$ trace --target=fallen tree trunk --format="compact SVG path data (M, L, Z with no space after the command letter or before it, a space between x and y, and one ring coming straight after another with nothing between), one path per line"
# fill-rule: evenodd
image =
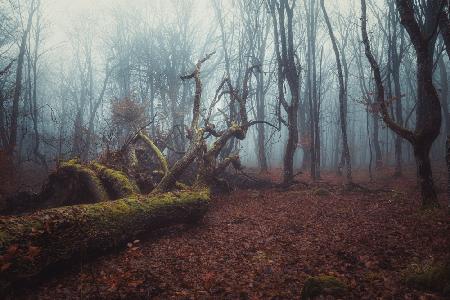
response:
M44 185L41 192L37 194L31 194L26 192L22 192L12 196L0 202L0 215L15 215L33 212L40 209L46 209L65 206L84 204L89 204L121 199L140 193L139 188L133 179L123 172L109 168L95 161L88 164L81 164L76 158L62 163L57 169L49 175L48 179Z
M113 248L117 246L133 240L140 233L175 224L190 223L198 220L205 214L209 200L209 190L171 192L146 196L136 195L113 201L91 204L70 206L43 210L30 215L0 218L0 291L8 288L13 282L38 275L49 267L85 254L90 255Z

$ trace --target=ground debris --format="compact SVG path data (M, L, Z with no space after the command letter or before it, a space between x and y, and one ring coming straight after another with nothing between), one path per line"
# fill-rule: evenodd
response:
M209 211L200 225L165 229L164 234L152 235L140 239L138 243L130 242L130 246L124 251L106 256L77 268L72 268L63 275L46 282L34 291L25 291L33 298L48 299L71 298L106 298L211 299L299 299L305 283L310 277L319 276L338 279L348 287L346 299L445 299L443 293L419 289L406 283L401 275L403 270L416 261L424 261L432 257L434 261L446 261L450 247L450 222L447 211L443 208L432 212L421 212L418 191L412 188L416 182L413 176L359 184L372 190L381 189L397 191L393 193L383 192L369 193L358 190L340 194L340 179L328 174L322 174L321 183L309 183L311 191L299 185L283 190L279 188L263 189L237 190L228 195L216 196ZM331 192L327 195L315 195L312 190L321 187ZM440 200L445 202L446 194L439 194Z

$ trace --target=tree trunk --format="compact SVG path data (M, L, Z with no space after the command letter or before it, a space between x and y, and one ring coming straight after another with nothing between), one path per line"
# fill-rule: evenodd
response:
M39 55L38 51L40 44L40 36L41 32L40 19L40 15L38 12L37 17L35 35L35 48L33 52L33 57L29 59L32 60L30 63L32 71L33 77L31 104L32 108L30 113L32 118L34 134L34 143L33 152L36 157L41 163L44 167L47 172L48 166L46 161L46 157L40 151L40 137L38 124L39 116L39 112L37 102L37 87L38 67L38 63ZM31 75L30 78L30 85L31 83Z
M82 160L84 161L88 161L89 157L90 150L94 133L95 133L95 123L94 123L96 115L101 103L102 103L104 95L106 91L107 86L111 72L107 67L102 89L98 98L94 103L90 102L90 106L89 117L88 127L86 137L86 144L83 151L82 156Z
M294 180L293 163L298 141L298 122L297 122L300 97L300 71L295 59L296 55L293 38L293 14L295 2L289 5L289 1L285 0L277 1L273 0L268 2L269 11L272 17L275 49L277 60L277 81L279 106L283 106L287 114L287 121L283 120L280 112L278 113L279 121L288 127L288 138L283 161L283 184L290 185ZM291 100L289 104L285 98L284 85L285 80L287 81L291 96Z
M268 166L265 148L265 129L264 124L258 124L257 129L258 152L258 160L261 173L262 172L267 172L268 170Z
M417 53L417 65L418 99L416 131L417 139L413 146L417 165L419 179L422 190L422 204L424 207L439 206L434 186L429 158L429 154L432 144L439 135L441 124L441 107L438 95L432 81L433 67L433 56L432 52L425 51L428 53Z
M443 2L443 6L442 10L440 14L439 24L439 28L441 32L441 35L444 41L445 46L448 57L450 60L450 29L449 12L448 14L449 6L449 2L444 0Z
M377 112L372 113L373 121L373 141L375 150L376 168L376 169L380 169L383 165L382 152L379 139L379 117Z
M351 161L350 152L348 144L347 129L347 98L346 83L344 82L344 78L342 69L341 60L337 44L327 12L323 0L321 0L321 4L322 10L324 17L329 33L335 55L337 68L338 72L339 86L339 98L340 126L342 134L343 150L343 157L345 161L346 167L346 178L349 183L352 182L352 176Z
M258 155L258 159L260 170L261 172L265 172L268 170L268 166L265 147L265 125L262 123L257 125L257 133ZM264 83L263 73L261 72L257 77L257 87L256 108L257 120L264 121L265 118Z
M309 116L309 142L308 144L310 156L310 175L312 180L315 181L316 179L316 150L315 144L316 140L315 135L315 107L313 100L313 93L314 93L312 85L312 75L310 70L311 66L310 58L308 58L308 94ZM311 54L307 55L310 56Z
M414 154L416 163L418 182L421 189L422 203L423 208L431 208L437 206L437 198L433 182L431 165L429 155L430 148L425 145L418 144L414 146Z
M11 118L10 134L9 143L7 150L8 154L12 155L15 150L17 142L18 121L19 113L19 104L22 87L23 68L24 58L26 50L26 46L28 39L28 35L31 29L33 17L35 11L35 7L31 7L30 10L27 23L27 26L22 36L17 63L15 86L13 98L13 104ZM34 5L34 3L31 4Z
M446 146L446 154L447 172L447 196L448 206L450 209L450 137L448 136L447 135Z
M294 177L294 173L293 168L294 157L298 141L297 115L297 112L291 107L288 113L288 138L287 142L283 161L284 165L284 174L283 181L285 184L289 184L293 181Z
M402 110L403 112L401 97L402 97L401 93L400 78L400 59L395 52L393 62L392 60L393 66L393 77L394 85L395 107L395 111L396 121L399 125L403 126L403 117ZM395 168L395 176L402 176L402 137L396 134L395 141L395 161L396 159Z
M367 32L367 23L366 0L361 0L362 22L361 29L366 55L371 65L376 84L378 101L383 119L387 126L394 132L410 142L413 147L417 165L417 174L420 187L422 191L422 207L439 206L434 188L429 155L432 144L439 134L441 123L441 107L438 96L433 84L433 55L435 47L437 19L442 11L442 7L439 3L431 1L428 6L424 7L423 16L424 25L419 25L413 3L408 0L396 0L401 23L408 33L416 53L417 79L417 94L416 127L414 132L411 131L399 124L391 118L384 97L384 89L379 66L372 53Z
M372 144L370 136L369 123L369 109L367 109L366 114L366 131L368 139L369 157L369 176L371 181L373 179L372 170L373 153L372 150Z
M74 122L73 136L72 145L72 156L76 157L80 157L80 156L83 151L83 119L83 115L84 109L83 111L81 107L78 107L77 110ZM84 101L82 101L83 105L84 107Z
M13 283L38 275L53 265L82 256L90 256L117 247L135 239L140 233L176 224L189 223L197 221L204 215L207 209L209 200L209 193L206 189L197 191L186 191L148 196L134 196L114 201L85 205L77 205L44 210L30 215L0 218L0 251L2 255L0 262L0 291L6 289Z
M448 78L447 74L446 65L442 57L442 55L438 61L440 73L441 93L441 102L443 113L444 120L445 124L445 134L448 136L450 133L450 119L448 105L448 92L449 94Z

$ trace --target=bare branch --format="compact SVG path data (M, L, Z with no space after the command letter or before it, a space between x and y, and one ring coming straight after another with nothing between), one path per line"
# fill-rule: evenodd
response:
M382 80L379 66L372 53L368 37L367 30L367 21L366 2L365 0L361 0L361 9L362 13L361 20L362 39L365 46L365 53L368 59L371 66L375 81L377 90L377 102L379 103L382 117L385 123L395 132L404 138L414 143L415 138L414 133L398 124L390 117L385 100L384 95L384 88Z

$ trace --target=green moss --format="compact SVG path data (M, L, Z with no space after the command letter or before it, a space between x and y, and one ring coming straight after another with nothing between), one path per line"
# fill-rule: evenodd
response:
M24 225L25 228L31 232L42 230L44 229L44 226L40 220L34 219L30 219L30 221L25 224Z
M313 193L316 197L317 196L323 197L328 196L330 195L330 191L327 190L327 189L320 187L313 191Z
M210 198L204 198L202 194L190 191L175 194L173 193L168 193L157 195L153 195L149 197L131 197L105 203L100 203L92 205L87 205L82 209L85 211L86 227L87 232L98 231L99 225L103 224L110 232L117 231L111 235L109 233L108 236L118 236L117 233L124 233L123 229L131 230L135 230L136 224L154 214L159 215L170 215L172 211L178 207L188 207L192 202L203 201L208 201ZM95 228L89 224L95 223ZM98 233L94 232L92 235Z
M148 136L141 132L140 134L139 132L139 137L149 146L152 151L156 156L160 163L164 175L168 173L168 164L166 159L162 153L159 149Z
M129 163L129 164L131 168L135 168L137 167L139 163L136 152L135 146L132 144L130 144L128 149L127 156Z
M405 283L409 286L418 289L423 290L427 290L442 293L447 296L450 296L450 262L444 262L446 263L428 264L414 264L410 265L407 269L403 271L402 276Z
M77 175L81 178L84 184L88 190L93 192L98 195L99 200L113 199L113 200L129 196L139 192L137 185L129 179L125 173L108 168L98 163L94 162L88 165L84 166L76 158L65 162L62 162L58 171L61 172L66 172L74 176Z
M9 236L5 231L1 230L0 231L0 245L4 244L5 243L6 243L9 238Z
M86 197L91 197L94 199L80 199L81 201L94 202L105 200L109 198L107 193L102 183L94 171L82 165L81 164L78 159L73 159L61 163L57 171L57 174L60 174L64 177L72 177L76 184L80 186L80 191L83 195L71 195L79 198ZM68 187L62 187L63 189Z
M193 201L203 201L208 202L210 196L209 191L202 190L200 191L194 191L191 190L187 191L183 191L175 193L171 192L142 197L134 196L104 203L100 203L85 205L80 205L81 210L86 217L94 219L97 218L107 219L116 222L118 217L127 218L128 214L135 213L137 209L145 213L151 213L152 211L165 206L171 206L175 204L187 204Z
M6 263L11 264L1 272L0 293L9 286L10 282L19 282L25 278L35 276L54 264L74 258L81 254L90 254L95 255L105 250L119 246L135 238L142 232L176 224L194 222L201 219L207 209L210 195L209 190L186 190L162 194L140 195L135 194L126 198L117 200L90 204L74 205L42 210L29 215L0 218L0 253L4 253L13 245L18 247L17 254L13 257L8 257L6 261L0 261L0 267ZM40 251L31 263L28 255L30 244Z
M302 300L312 299L317 296L324 295L338 296L340 297L344 296L348 293L348 289L347 285L335 277L331 276L321 275L319 276L309 277L306 281L303 287L301 295Z
M135 183L130 180L125 173L108 168L98 163L90 163L90 168L95 171L95 172L102 182L110 194L111 198L116 199L126 197L139 192L139 190Z
M72 159L67 161L60 162L60 164L59 168L69 167L72 166L76 166L74 167L80 166L80 162L79 159L75 158L76 159Z
M175 184L176 188L181 190L185 190L189 189L189 186L181 182L178 182L178 180Z

